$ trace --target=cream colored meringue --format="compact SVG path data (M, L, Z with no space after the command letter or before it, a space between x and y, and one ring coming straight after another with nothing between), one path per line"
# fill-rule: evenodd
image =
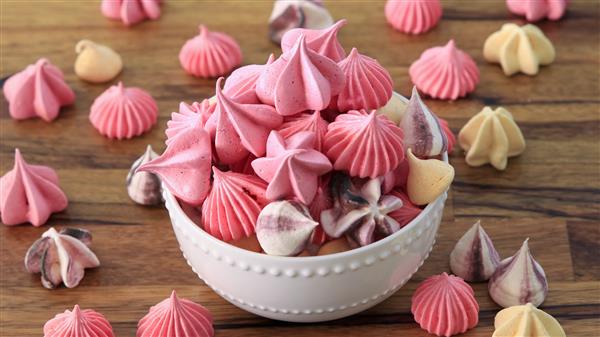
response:
M484 230L479 219L459 240L456 244L450 255L450 267L453 273L458 276L469 282L479 282L488 280L495 271L500 262L500 258L490 238Z
M86 81L94 83L103 83L111 80L117 76L121 71L123 66L122 60L119 54L109 47L101 44L96 43L90 40L84 39L77 43L75 50L78 55L74 65L74 71L78 77Z
M530 75L537 75L540 65L549 65L555 60L555 49L551 42L537 26L530 24L521 26L511 23L507 23L502 26L501 30L494 33L486 39L483 50L484 56L488 62L499 63L507 76L520 72Z
M408 100L403 96L395 92L393 92L391 97L387 104L380 108L376 110L378 114L385 115L389 119L396 124L399 124L403 117L405 112L408 105Z
M495 330L492 337L567 337L559 322L555 318L543 311L537 308L530 303L526 303L528 304L509 307L501 311L496 315L494 323Z
M504 170L507 165L508 158L519 155L525 151L525 140L518 126L509 112L501 107L493 110L489 107L485 107L482 111L471 118L464 127L460 130L458 138L459 144L466 152L466 163L471 166L480 166L489 163L499 170Z
M428 204L434 200L448 189L454 178L454 168L449 164L437 159L429 159L423 160L418 158L413 154L411 149L407 150L407 158L409 165L409 171L407 179L407 185L406 189L409 197L412 202L417 205L423 205Z
M548 286L546 276L544 271L540 264L534 259L530 252L527 239L515 255L501 261L488 283L488 290L491 297L496 303L505 308L515 305L521 305L530 303L537 307L544 301L548 291Z

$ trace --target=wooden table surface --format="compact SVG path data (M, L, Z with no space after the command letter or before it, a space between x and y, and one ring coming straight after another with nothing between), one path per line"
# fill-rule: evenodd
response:
M465 165L463 154L457 150L450 159L457 173L447 204L437 243L429 259L409 283L383 303L363 313L337 321L315 324L292 324L264 319L240 310L216 295L196 277L182 258L165 209L140 207L130 202L123 184L130 165L148 144L162 152L166 122L181 100L189 102L213 95L214 80L200 80L184 74L176 57L184 41L196 34L199 22L237 38L244 53L243 63L264 63L269 53L281 51L266 38L271 1L166 1L160 21L146 22L129 29L101 17L97 1L82 2L2 0L1 5L1 76L8 76L45 56L65 72L67 81L77 93L76 103L64 110L52 124L38 119L18 122L9 118L6 99L2 98L0 120L0 173L12 169L14 148L19 147L29 163L46 164L56 169L70 202L67 211L53 215L47 225L37 228L27 225L12 227L0 226L0 336L41 336L43 322L75 304L100 311L110 320L118 337L135 336L136 324L150 306L167 297L174 288L183 296L205 305L214 315L217 336L425 336L410 314L410 298L418 282L431 275L449 270L447 257L456 240L477 218L481 220L503 258L513 254L528 236L532 252L546 270L550 291L542 308L560 321L569 336L598 336L600 308L600 150L599 146L600 66L600 8L598 0L573 1L565 18L558 22L541 22L539 26L555 44L558 59L534 78L522 75L506 78L498 65L487 64L481 55L484 39L506 22L521 22L507 13L503 0L461 0L444 2L444 16L439 26L426 35L411 37L394 31L384 22L383 1L328 1L333 16L350 20L340 37L347 50L355 45L361 52L376 58L392 73L396 91L408 96L411 86L407 73L409 65L427 48L444 44L452 38L479 63L482 79L475 93L455 102L427 101L432 110L447 119L455 132L486 105L505 107L513 113L527 140L527 151L519 157L510 160L507 171L499 172L490 167L472 168ZM122 55L126 67L117 80L148 90L158 102L161 117L150 133L128 141L111 141L99 135L88 121L89 108L94 98L109 86L83 83L73 74L74 44L83 37L111 45ZM81 227L93 231L93 247L103 266L87 272L80 286L74 289L45 290L36 275L26 273L22 260L29 245L51 226ZM473 285L481 308L479 326L464 336L491 336L497 307L488 296L485 283Z

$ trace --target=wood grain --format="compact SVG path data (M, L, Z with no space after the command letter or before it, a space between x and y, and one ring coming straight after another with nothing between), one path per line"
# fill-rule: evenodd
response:
M199 22L232 35L241 43L245 63L263 63L271 51L279 55L279 48L268 41L266 21L272 1L167 1L161 19L128 29L99 15L99 2L29 1L4 0L0 2L0 78L8 77L40 57L46 57L62 69L78 97L74 105L64 109L54 123L32 120L17 122L10 119L5 98L0 103L0 173L12 168L14 147L20 147L28 162L50 165L56 169L70 201L67 211L53 215L46 227L0 227L0 336L41 336L43 322L76 303L100 311L109 318L118 336L134 336L138 319L174 289L180 294L206 306L214 313L217 336L385 336L424 336L410 315L410 298L419 281L431 275L449 270L447 257L459 235L480 217L503 257L513 254L528 236L533 254L545 268L551 289L543 308L562 322L568 336L600 336L600 89L600 3L596 1L572 1L566 17L562 21L538 23L557 48L557 61L534 77L520 75L505 77L498 66L485 63L481 51L485 38L507 21L523 22L507 13L504 1L444 0L444 18L436 29L422 36L407 36L394 31L383 21L383 1L360 1L342 0L326 2L334 16L350 20L339 36L346 47L356 46L361 52L376 57L392 74L397 92L409 94L411 86L407 68L426 48L446 43L450 38L475 58L481 70L481 82L476 91L466 99L450 102L427 100L427 105L448 121L455 132L485 105L504 106L512 112L527 138L527 152L510 161L507 171L499 172L490 167L468 168L459 149L451 157L457 176L446 207L436 247L417 275L391 298L364 313L333 322L306 325L277 322L251 315L227 303L198 280L181 256L165 209L134 206L127 197L123 182L131 163L149 143L158 151L164 150L164 130L171 111L183 100L189 102L213 95L214 80L199 80L186 75L178 64L177 53L184 41L196 33ZM92 100L111 84L91 85L77 79L72 70L75 43L84 37L110 45L122 55L126 68L116 81L146 89L156 98L160 111L158 125L149 133L130 141L111 141L97 134L87 119ZM49 226L84 227L94 232L94 250L102 262L102 268L89 271L79 288L48 291L40 286L39 276L26 274L22 261L26 249ZM479 326L463 336L491 336L497 307L488 296L485 284L473 284L481 309Z

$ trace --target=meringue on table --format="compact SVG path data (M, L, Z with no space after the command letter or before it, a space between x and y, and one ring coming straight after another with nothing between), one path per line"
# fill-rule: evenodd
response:
M102 314L90 309L83 310L76 304L72 310L66 310L46 322L43 327L44 337L85 337L89 336L100 337L115 337L113 329L108 320Z
M493 274L500 263L500 258L490 238L484 230L479 219L457 242L450 255L450 267L453 273L469 282L480 282L488 280Z
M120 73L123 67L123 63L121 57L114 50L107 46L93 42L93 41L84 39L77 43L75 50L78 55L74 65L75 72L78 77L86 81L94 83L102 83L110 81Z
M492 337L567 337L559 322L555 318L528 302L527 304L514 306L501 310L495 317L494 324L495 330Z

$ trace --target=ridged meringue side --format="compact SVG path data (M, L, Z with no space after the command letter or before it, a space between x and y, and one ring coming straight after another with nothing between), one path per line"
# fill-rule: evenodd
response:
M526 147L525 140L521 131L510 113L505 109L501 107L494 110L486 106L483 110L471 118L463 127L460 131L458 137L459 144L466 153L465 161L468 165L477 167L489 163L498 170L504 170L507 165L509 157L517 156L524 152Z
M218 32L211 32L203 25L199 25L199 35L187 41L180 50L179 56L180 64L186 72L196 77L209 78L219 77L231 71L241 63L242 53L238 43L230 36L224 33Z
M139 88L133 87L125 87L120 81L117 85L112 86L94 100L90 110L89 119L93 126L103 135L109 138L116 139L128 139L138 136L151 129L156 122L158 117L158 106L154 99L145 91Z
M75 305L72 311L66 310L46 322L43 329L45 337L114 337L113 329L109 322L102 314L90 309L81 310L79 305Z
M302 34L292 49L288 51L266 68L257 81L256 88L257 95L263 103L275 106L278 113L284 116L289 116L307 110L316 110L320 111L328 107L332 97L340 93L345 84L345 78L342 71L335 62L307 48L305 38Z
M508 23L503 25L501 29L488 37L485 41L483 51L484 57L488 62L500 64L506 76L510 76L519 72L532 76L538 74L540 66L552 64L556 56L556 52L552 43L539 28L531 24L520 26L512 23Z
M434 159L420 159L415 156L409 148L407 154L409 169L406 188L407 194L412 202L417 205L425 205L432 202L443 193L447 191L454 178L455 172L453 167L449 164L440 160Z
M158 154L153 151L151 145L148 145L145 152L133 163L127 176L126 181L127 191L130 198L135 202L141 205L158 205L163 201L162 196L161 181L159 177L153 173L147 172L137 172L137 169L141 166L159 157Z
M329 125L323 146L324 152L334 164L334 169L347 171L352 176L376 178L382 176L396 168L404 158L403 143L403 133L401 129L383 115L378 115L375 110L371 112L351 110L347 113L337 116L334 122Z
M210 188L210 171L212 160L212 152L210 136L205 130L200 127L190 128L179 133L167 146L166 150L157 158L140 166L137 171L140 172L150 172L159 176L169 191L182 200L192 205L201 205L208 193Z
M275 59L274 54L270 54L266 64L262 65L258 65L254 64L241 67L232 72L227 78L224 85L223 92L234 100L239 103L252 104L256 104L261 103L256 94L256 84L258 79L267 66L271 64Z
M419 90L436 99L453 100L462 97L475 90L480 78L479 70L474 60L465 52L456 47L454 40L450 40L445 47L436 47L430 48L423 52L419 59L412 64L409 69L411 80Z
M349 55L343 60L338 63L338 65L345 75L346 83L344 89L340 92L335 101L339 111L344 111L365 109L367 110L376 109L386 105L392 96L393 88L393 82L388 71L383 67L374 59L359 53L357 49L353 48Z
M329 124L322 116L321 111L316 111L313 113L305 113L285 118L284 123L279 127L278 131L283 138L287 139L296 134L303 131L312 131L315 135L315 148L318 152L322 150L322 146L327 130Z
M528 303L532 303L536 307L543 303L546 297L548 290L548 286L546 276L544 271L540 264L534 259L530 252L527 239L516 254L501 261L495 272L490 279L488 285L489 294L496 303L505 308L515 305L522 305Z
M400 126L404 133L404 146L405 150L410 148L415 156L423 158L437 156L448 150L448 141L446 133L443 129L437 116L424 104L419 95L416 87L413 87L411 98L401 121Z
M465 332L470 329L474 328L478 323L479 306L474 296L474 292L472 288L460 278L443 272L441 275L435 275L427 279L420 284L416 290L412 298L411 312L413 313L415 321L420 324L421 328L435 335L447 337Z
M514 14L524 16L530 22L538 21L546 18L550 20L558 20L562 18L568 5L568 0L506 0L507 8Z
M164 131L167 137L166 144L169 144L175 136L182 132L191 128L201 127L205 126L209 118L215 110L216 104L211 104L208 99L204 99L201 103L195 102L189 105L184 102L180 102L179 108L179 112L172 112L171 118L167 123L167 129Z
M147 315L142 318L138 323L136 337L210 337L214 336L213 319L211 313L204 307L187 299L177 297L176 293L174 289L170 297L151 307Z
M494 323L495 330L492 337L567 337L559 322L555 318L543 311L537 308L530 303L523 305L513 306L502 310L496 315Z
M267 184L256 176L228 171L224 172L213 166L213 181L211 190L202 207L202 227L210 234L224 241L237 241L243 238L248 237L255 233L256 222L260 212L268 202L266 195Z
M338 21L334 24L327 28L321 29L307 29L299 28L288 31L282 38L281 47L284 53L292 50L297 43L301 36L305 36L306 40L306 46L311 50L330 59L335 62L339 62L344 59L346 55L344 49L338 40L337 36L341 28L346 25L347 21L344 19Z
M450 267L453 273L458 276L469 282L482 282L487 280L492 276L500 262L500 257L491 240L481 225L479 219L457 242L450 255Z
M385 15L388 22L392 27L401 32L408 34L421 34L428 31L437 25L442 15L442 7L439 0L387 0L385 7Z
M14 119L19 120L38 117L49 123L58 117L60 107L72 104L75 99L75 94L65 81L64 76L61 70L52 64L46 58L41 58L34 64L28 66L22 71L8 78L4 84L3 91L6 99L9 103L9 110L10 116Z
M68 204L68 200L65 194L59 186L59 181L58 176L52 168L46 166L34 165L28 164L23 158L19 150L15 148L15 156L13 169L4 174L0 179L0 212L2 223L9 226L28 222L37 227L45 224L52 213L59 212L67 208Z
M269 203L260 213L257 221L256 228L257 237L263 250L269 255L284 256L293 256L299 254L307 245L315 229L320 224L313 220L307 207L301 203L294 201L283 200Z
M206 127L214 141L214 146L219 163L226 164L233 164L247 157L249 152L260 158L266 151L266 144L270 131L279 127L283 121L283 117L279 115L273 107L265 104L239 104L222 92L221 85L223 78L218 78L216 85L216 95L217 99L215 110L207 122Z
M332 166L327 157L319 151L314 150L315 134L310 131L302 131L290 137L286 140L276 131L272 131L268 138L266 157L255 159L251 164L258 176L269 183L266 193L267 198L272 201L284 198L295 198L306 205L310 204L316 195L318 184L318 177L327 173L332 170Z
M161 0L102 0L101 11L104 16L110 19L122 21L126 26L131 26L136 24L145 20L155 20L159 18L161 14L160 5Z
M295 28L316 29L325 29L333 24L333 19L330 13L323 5L321 1L307 0L288 0L282 1L274 1L273 9L269 21L269 36L272 41L278 44L280 43L283 35L290 30Z

